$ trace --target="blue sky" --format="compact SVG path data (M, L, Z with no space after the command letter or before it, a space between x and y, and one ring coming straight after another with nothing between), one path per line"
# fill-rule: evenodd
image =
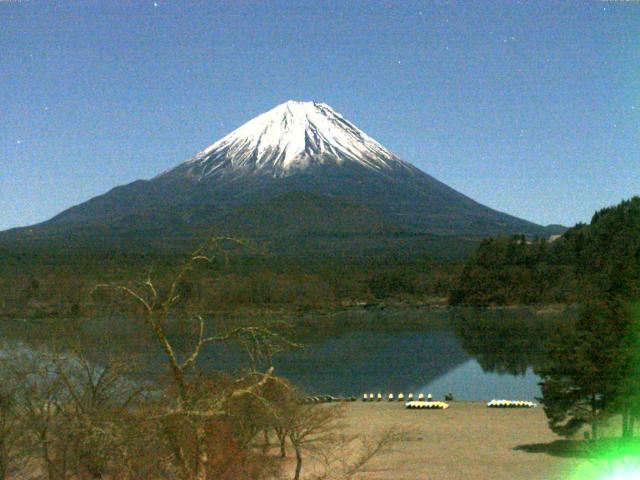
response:
M35 223L121 184L152 176L187 159L250 118L289 99L326 102L401 157L485 205L543 224L588 221L595 210L640 193L640 2L636 1L363 1L221 1L49 2L14 0L0 2L0 229Z

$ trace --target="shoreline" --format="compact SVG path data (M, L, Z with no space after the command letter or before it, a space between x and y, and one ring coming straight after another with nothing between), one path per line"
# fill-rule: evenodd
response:
M479 305L450 305L446 300L436 302L406 302L372 303L328 306L323 306L315 308L302 308L292 305L269 305L254 307L235 307L199 312L204 316L214 318L219 316L252 318L279 315L302 318L306 315L317 315L323 317L330 317L334 315L382 312L406 311L430 313L444 313L469 310L491 312L526 312L542 316L560 314L568 310L575 309L577 305L557 303L547 304ZM82 309L82 313L73 315L48 306L42 306L42 310L20 311L0 311L0 320L18 319L29 320L40 320L50 318L64 319L69 318L79 318L96 315L95 308L91 305L85 305Z

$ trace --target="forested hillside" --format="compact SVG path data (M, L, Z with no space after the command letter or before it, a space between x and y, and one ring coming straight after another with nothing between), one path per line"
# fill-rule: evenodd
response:
M578 224L555 241L540 240L529 242L523 236L485 239L466 262L450 293L450 304L489 305L559 303L574 303L584 300L619 295L629 298L637 297L640 292L640 197L634 197L615 206L602 209L594 214L590 224Z

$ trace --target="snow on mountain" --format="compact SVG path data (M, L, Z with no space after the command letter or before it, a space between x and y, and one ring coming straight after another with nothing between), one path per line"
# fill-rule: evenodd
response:
M430 248L432 239L424 236L460 235L472 237L512 234L547 235L543 227L486 207L400 159L324 103L289 101L251 120L189 160L149 180L140 180L118 187L62 212L46 222L0 236L0 241L21 242L41 237L46 242L59 240L67 247L67 240L73 238L92 249L97 245L120 250L134 246L164 249L187 245L200 235L212 233L282 240L282 252L359 251L367 244L374 250L391 248L408 254Z
M254 173L276 177L285 177L314 165L325 164L329 162L340 165L346 162L354 162L373 171L388 172L395 168L412 169L410 165L401 160L326 104L312 102L288 101L256 117L230 133L189 160L162 175L182 174L200 179L210 176L233 172Z

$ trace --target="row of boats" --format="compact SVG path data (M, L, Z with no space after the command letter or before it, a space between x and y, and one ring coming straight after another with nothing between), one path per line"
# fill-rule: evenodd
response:
M384 397L381 393L377 393L375 397L373 393L365 393L363 396L362 401L369 402L378 401L382 401ZM386 397L388 401L405 401L405 397L403 393L399 393L396 398L393 393L389 393ZM422 401L433 402L432 394L428 394L425 399L424 393L420 393L417 397L417 401ZM406 401L414 401L414 393L409 393L406 398Z
M407 409L445 409L449 407L447 403L440 401L434 401L431 394L424 395L423 393L418 394L415 399L412 393L408 394L406 398L402 392L397 395L390 393L386 397L389 402L395 401L404 402ZM487 408L533 408L538 405L530 401L501 399L501 400L494 399L487 403ZM336 397L329 395L306 397L302 403L320 403L343 402L351 402L356 401L356 397ZM382 394L364 393L361 401L368 402L380 402L384 399Z
M487 407L492 408L532 408L537 407L535 403L529 401L511 400L498 400L494 399L487 403Z
M493 400L487 403L487 408L532 408L537 407L535 403L529 401L513 400ZM447 403L438 401L410 401L405 404L406 408L411 409L446 409L450 406Z
M446 402L434 401L431 394L426 395L421 393L415 398L413 393L409 393L405 399L404 393L399 393L396 397L392 392L386 396L388 402L397 401L402 402L406 401L405 406L411 409L445 409L449 406ZM494 399L487 403L487 408L533 408L538 405L530 401L518 400ZM362 399L365 402L381 402L384 398L382 393L372 394L374 393L364 393Z

